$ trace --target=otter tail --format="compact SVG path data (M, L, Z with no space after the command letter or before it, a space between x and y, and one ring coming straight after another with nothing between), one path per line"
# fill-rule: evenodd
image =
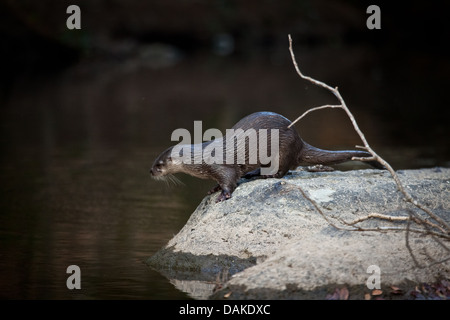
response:
M351 161L353 157L371 157L371 154L365 151L351 150L334 151L324 150L314 147L304 142L304 144L300 154L299 161L300 163L303 162L310 164L314 164L331 165ZM376 161L367 161L366 163L377 169L386 169L381 164Z

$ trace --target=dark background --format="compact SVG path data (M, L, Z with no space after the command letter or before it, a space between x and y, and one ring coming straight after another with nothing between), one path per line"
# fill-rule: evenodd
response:
M54 80L63 73L76 73L80 82L89 82L95 77L107 77L105 81L114 82L113 78L125 78L133 71L138 82L131 85L148 103L136 105L137 113L144 109L153 117L145 119L149 127L157 127L156 132L149 130L144 140L148 143L155 141L154 135L160 133L159 125L173 131L174 125L162 120L168 111L171 119L179 116L204 120L220 111L231 115L229 125L248 111L267 109L283 111L287 117L293 118L309 107L326 103L335 103L335 99L318 99L314 95L328 95L295 77L287 48L287 34L292 34L300 66L305 73L334 86L338 86L352 111L365 113L374 129L373 141L381 146L430 147L426 156L445 162L442 153L448 154L447 142L448 96L446 92L449 70L449 48L445 44L450 32L446 22L449 5L436 1L423 2L415 1L394 4L378 2L382 12L382 30L367 30L366 25L368 1L123 1L77 1L81 9L82 30L68 30L65 23L68 16L65 11L71 1L2 1L0 5L1 30L1 106L6 109L14 97L14 88L22 85L33 86ZM123 103L112 98L94 106L107 126L117 131L127 119L113 114L123 112ZM327 111L317 117L333 118L338 111ZM131 94L118 85L120 92L110 92L111 96ZM220 41L224 35L234 43L231 47ZM183 110L175 110L178 98L184 101ZM348 143L347 141L326 143L325 147ZM342 120L338 121L332 130L339 130ZM234 101L225 107L224 99ZM237 69L232 75L228 68ZM313 93L305 92L305 88L312 89ZM168 137L164 132L158 139ZM189 91L191 98L181 90ZM333 139L328 135L321 140ZM30 103L28 109L36 108Z
M332 94L299 78L295 71L289 54L287 34L291 34L298 63L304 73L338 88L371 146L398 170L450 165L449 132L449 37L448 16L450 6L442 1L375 2L363 1L121 1L2 1L0 5L0 180L0 297L17 299L186 298L186 294L176 290L160 275L146 267L143 261L167 242L184 224L212 184L189 177L179 176L186 186L165 187L164 183L150 180L148 171L155 157L172 143L169 136L177 128L193 129L193 120L203 120L203 129L217 128L223 131L249 113L266 110L278 112L293 120L310 107L338 103ZM295 126L306 141L318 147L333 149L351 148L361 143L342 110L324 110L308 116ZM65 267L78 264L82 271L82 291L67 291ZM76 3L81 9L81 30L67 30L66 7ZM381 8L381 30L368 30L366 8L375 3ZM341 168L354 169L354 163Z

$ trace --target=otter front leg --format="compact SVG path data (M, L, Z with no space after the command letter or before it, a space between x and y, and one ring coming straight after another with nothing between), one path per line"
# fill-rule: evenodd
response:
M236 189L237 185L238 175L237 171L238 172L237 168L233 167L229 167L225 169L224 169L222 173L219 178L217 180L219 184L219 188L222 190L216 200L216 203L224 201L230 198L234 190Z
M220 185L220 187L222 190L216 200L216 203L224 201L230 198L233 192L236 188L237 187L237 183L235 182L231 182L227 184Z
M216 185L215 187L210 190L209 190L207 194L210 195L218 191L222 190L223 189L219 186L221 185Z
M217 185L209 191L208 192L207 194L210 195L215 193L219 191L222 191L216 200L216 204L218 202L220 202L228 199L232 197L231 196L232 191L221 189L223 188L219 185Z

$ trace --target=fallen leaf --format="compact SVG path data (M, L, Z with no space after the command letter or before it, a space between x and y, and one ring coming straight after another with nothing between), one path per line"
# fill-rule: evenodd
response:
M371 296L370 293L366 293L364 296L364 299L367 300L371 300Z
M420 291L416 290L411 290L409 294L415 299L424 299L424 297L421 293ZM417 287L416 288L417 290Z
M378 296L382 294L383 293L382 290L376 289L372 291L372 296Z
M395 295L399 294L403 294L403 290L398 287L394 286L391 286L391 290L392 288L391 294L395 294Z
M335 289L334 293L330 294L329 293L326 297L327 300L348 300L349 294L349 293L348 289L344 287L340 289L338 288Z
M335 289L334 293L332 294L327 294L326 299L327 300L338 300L339 298L339 289Z
M224 298L229 298L232 293L231 291L227 293L224 295Z
M348 300L349 294L349 292L347 288L346 287L342 288L339 292L339 299L342 300Z

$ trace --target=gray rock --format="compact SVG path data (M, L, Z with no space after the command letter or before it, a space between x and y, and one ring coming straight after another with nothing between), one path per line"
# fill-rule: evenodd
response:
M282 179L262 179L250 181L242 180L231 199L215 204L216 194L206 197L200 204L181 231L160 251L148 259L147 263L167 276L175 284L186 291L186 280L196 290L190 294L196 298L219 298L232 291L230 298L324 298L324 292L339 286L358 288L350 293L367 290L366 282L373 272L368 272L368 267L373 265L379 268L382 287L409 283L432 282L442 278L450 279L450 268L449 261L424 268L418 268L405 244L405 231L344 231L331 226L329 222L347 228L341 221L351 221L371 213L388 214L394 216L408 216L408 209L424 217L424 213L404 201L388 171L370 170L340 171L313 173L299 170L291 172ZM408 191L446 221L450 221L450 168L434 168L433 169L407 170L399 172L399 177ZM409 243L416 260L422 267L450 255L447 250L430 236L409 232ZM373 219L361 223L361 227L370 228L393 226L405 228L406 223ZM299 187L319 206L329 221L323 217L309 200L304 197ZM216 284L213 286L192 285L193 281ZM206 292L198 292L199 287L208 288Z

